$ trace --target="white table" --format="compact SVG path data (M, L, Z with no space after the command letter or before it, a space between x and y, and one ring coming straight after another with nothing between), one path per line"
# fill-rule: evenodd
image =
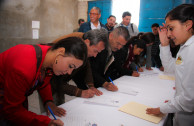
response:
M103 88L99 88L99 90L103 92L103 96L95 96L101 99L107 98L108 97L117 99L119 102L119 106L115 107L103 105L88 104L84 102L88 100L89 99L80 98L76 98L60 106L65 109L67 113L65 117L59 118L64 122L65 126L96 126L91 124L97 124L97 126L162 126L164 122L165 118L165 117L157 124L152 123L148 121L144 120L117 110L126 103L133 101L138 102L138 103L153 107L157 107L163 104L166 104L163 101L168 100L173 98L175 92L173 89L174 85L175 87L174 81L170 80L164 80L160 79L158 74L153 74L155 75L150 75L142 77L142 76L138 77L124 76L116 80L114 80L114 82L118 87L120 90L117 92L112 92L108 91ZM120 93L121 89L124 89L124 87L131 88L129 89L134 90L138 92L137 96ZM157 69L155 69L152 71L162 74L164 74Z

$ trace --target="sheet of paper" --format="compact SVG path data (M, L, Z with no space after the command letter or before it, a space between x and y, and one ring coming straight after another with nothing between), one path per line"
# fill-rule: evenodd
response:
M119 88L118 92L121 93L135 96L138 94L138 91L135 90L129 87L125 86L119 86Z
M160 80L161 79L170 80L175 80L175 77L174 76L164 75L159 75Z
M142 72L138 72L140 73L140 77L151 77L157 75L158 75L158 73L153 71L154 70L145 70Z
M99 105L107 106L118 107L120 105L119 100L117 97L104 97L96 96L92 98L90 98L84 101L84 103L88 104Z
M128 102L130 103L126 104L120 108L119 107L119 111L125 112L126 113L137 117L154 123L159 123L162 118L162 117L155 116L146 114L146 109L148 108L152 108L145 105L134 102Z
M97 122L92 120L93 119L87 119L89 118L86 119L85 117L73 116L64 116L66 117L62 116L64 117L60 117L56 118L59 119L63 121L64 122L64 126L96 126L99 124Z
M32 28L34 28L39 29L40 27L40 21L32 21Z
M39 39L39 30L37 29L33 29L32 32L32 38L35 39Z

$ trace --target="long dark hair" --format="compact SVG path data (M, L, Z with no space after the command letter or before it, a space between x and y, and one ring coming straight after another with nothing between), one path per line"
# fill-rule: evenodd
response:
M180 5L175 8L169 12L167 14L165 18L166 20L167 16L170 20L178 20L182 23L186 22L188 20L192 20L193 24L192 28L194 31L194 5L190 4L183 4L181 5Z
M144 40L146 44L154 43L155 39L155 37L153 33L151 32L146 32L148 33L144 33L141 37L140 35L140 39L143 39Z
M137 45L137 48L140 48L145 50L146 48L146 44L144 40L138 38L138 36L132 36L134 37L130 38L128 42L126 43L130 44L134 45L132 46Z
M144 40L140 39L139 40L139 36L134 36L130 38L127 43L124 47L125 51L127 50L125 49L128 49L131 43L133 45L133 49L134 49L134 45L138 46L136 47L139 48L143 49L143 51L140 55L145 55L146 49L146 44ZM134 61L137 65L139 61L139 57L141 56L137 55L135 55L135 60Z
M87 59L87 47L86 45L81 38L75 37L67 37L69 38L65 38L60 40L56 43L52 44L51 50L55 50L61 47L64 47L65 49L65 55L73 56L77 59L79 59L83 61L83 63L84 65Z

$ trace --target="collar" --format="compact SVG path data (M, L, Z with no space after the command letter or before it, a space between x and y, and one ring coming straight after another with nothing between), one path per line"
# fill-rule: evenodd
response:
M109 45L107 48L108 54L109 57L112 53L111 47Z
M182 47L191 45L192 43L193 45L194 39L194 35L193 35L185 42L186 43L182 45Z
M121 22L121 26L128 27L130 27L130 23L131 24L130 22L127 26L125 25Z
M101 27L99 20L98 22L98 26L96 27L91 21L90 23L91 25L91 29L100 29Z

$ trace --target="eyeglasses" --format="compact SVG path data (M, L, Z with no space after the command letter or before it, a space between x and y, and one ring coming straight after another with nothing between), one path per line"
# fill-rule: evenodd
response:
M92 15L97 16L99 14L97 13L89 13L89 15Z

